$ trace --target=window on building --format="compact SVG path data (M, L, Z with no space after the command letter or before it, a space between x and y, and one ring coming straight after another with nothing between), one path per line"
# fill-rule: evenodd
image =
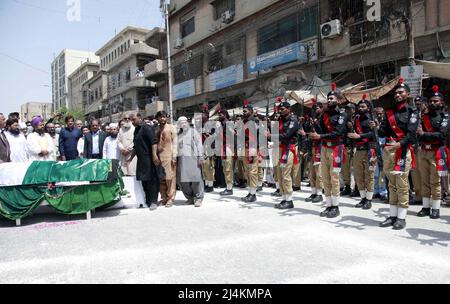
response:
M299 40L303 40L317 35L318 33L319 20L318 15L318 6L312 6L301 11L299 14L298 24L299 28Z
M181 29L181 38L183 38L189 35L194 32L195 32L195 10L192 10L192 11L184 16L180 19Z
M318 6L312 6L292 15L285 17L278 21L263 27L258 32L258 53L261 54L276 50L288 45L314 36L318 34L318 28L319 24L318 15Z
M192 58L188 61L177 65L174 68L174 76L175 84L176 84L201 76L203 73L203 55L199 55Z
M259 45L259 54L266 53L283 47L298 41L297 24L297 14L295 14L284 18L274 23L268 25L264 27L259 30L259 35L258 39Z
M130 47L130 40L128 40L127 45L127 49L131 48Z
M221 17L224 12L229 11L235 12L235 0L217 0L213 3L215 10L215 20L217 20L221 18Z
M140 41L135 39L134 42L134 44L139 44L140 42Z

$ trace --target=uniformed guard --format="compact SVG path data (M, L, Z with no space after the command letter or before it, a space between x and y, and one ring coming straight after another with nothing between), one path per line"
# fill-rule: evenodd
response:
M352 191L351 186L351 175L353 162L354 152L354 140L345 136L344 141L344 146L346 150L346 156L345 160L342 165L341 175L344 186L344 190L339 193L343 196L358 196L356 193L356 185L355 187L355 191ZM353 122L355 117L356 109L355 104L346 102L342 102L338 105L341 113L345 111L347 114L347 128L346 133L354 133L355 130Z
M412 182L410 185L410 192L414 192L414 199L412 199L412 195L410 195L410 205L423 205L422 198L422 181L420 171L420 157L416 157L416 168L412 170L410 174L411 176ZM414 105L418 111L418 115L420 121L422 116L427 110L428 98L421 96L417 96L414 100ZM415 155L419 155L420 147L420 137L418 137L416 144L413 146Z
M328 95L328 101L324 106L325 111L319 121L318 127L319 131L308 134L312 140L321 140L322 145L321 160L321 169L323 186L325 191L326 204L326 208L320 215L321 217L334 218L340 215L339 207L340 193L339 175L341 171L342 165L345 160L345 148L343 144L343 140L346 135L347 121L347 117L346 113L339 111L338 102L344 98L341 92L336 90L336 84L333 83L332 90Z
M273 167L274 175L274 179L275 183L276 191L271 194L271 196L276 197L282 197L280 186L281 176L279 163L278 161L274 161L274 169ZM279 105L282 101L282 97L278 97L278 106L277 104L274 106L274 110L273 121L275 122L279 122L280 118L279 111ZM273 152L278 148L273 146L272 153L276 155L277 154Z
M401 77L399 83L395 90L395 107L391 109L386 110L385 116L386 116L379 129L379 133L380 137L386 136L386 143L383 156L384 166L384 171L389 181L389 193L390 215L385 221L380 224L381 227L388 227L393 226L393 230L400 230L406 228L406 217L409 204L409 183L408 176L411 169L415 167L415 156L412 146L417 142L417 134L419 119L418 113L415 107L408 106L408 99L410 94L410 90L409 86L405 84ZM375 123L371 121L371 127L375 127Z
M318 203L323 202L322 190L323 188L322 184L321 165L321 154L322 146L320 140L313 140L309 139L310 141L307 152L310 156L311 160L310 159L309 166L310 182L312 195L304 200L307 202ZM304 125L304 131L308 133L316 131L316 132L320 132L320 128L318 128L318 124L323 114L323 106L322 102L317 102L313 99L312 115L308 122L307 120Z
M233 135L233 141L234 139L234 128L230 130L231 126L228 122L229 122L230 116L227 110L220 108L218 112L219 121L221 125L220 135L222 138L222 155L223 171L225 179L226 187L224 191L219 194L222 196L228 196L233 195L233 157L234 155L232 145L228 140L231 140L231 138L227 138L227 129L229 136Z
M366 210L371 209L374 192L374 176L377 164L377 159L375 149L375 135L370 126L370 121L373 119L371 114L373 110L372 107L371 102L366 99L368 95L364 94L362 99L358 105L358 114L356 115L353 123L355 132L346 135L351 139L353 139L356 150L353 160L353 165L355 180L362 199L355 207L358 208L362 208Z
M430 216L431 219L440 219L441 193L441 176L448 176L448 167L450 164L450 156L449 149L445 144L446 137L448 134L448 129L449 119L448 114L443 114L444 100L444 96L439 90L439 86L433 86L433 93L429 101L428 110L423 116L417 132L421 146L419 154L420 164L420 173L422 184L421 190L422 196L423 208L418 214L419 217L423 217Z
M279 124L279 140L280 144L279 149L279 154L280 158L279 162L280 172L280 190L282 197L282 203L275 205L275 208L280 209L289 209L294 208L293 199L293 188L292 173L294 165L298 164L297 149L297 133L299 128L298 119L291 112L291 104L287 101L283 101L279 106L280 119Z
M243 123L248 126L244 128L245 132L245 160L247 180L247 184L249 188L249 194L245 197L241 199L244 202L253 202L257 201L256 194L258 179L258 140L257 133L258 121L254 114L253 105L249 103L249 100L245 100L243 108L243 116L244 118Z
M205 157L205 161L202 167L203 175L205 182L205 187L204 192L214 192L214 185L215 177L214 179L215 167L215 157L211 149L204 149L205 153L206 153ZM202 121L203 125L202 132L202 140L204 145L207 139L215 134L215 130L213 127L210 131L206 130L205 126L209 121L209 109L207 105L202 105Z

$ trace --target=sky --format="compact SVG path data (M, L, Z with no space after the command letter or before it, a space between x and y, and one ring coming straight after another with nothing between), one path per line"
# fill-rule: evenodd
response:
M10 0L0 0L0 112L7 114L11 112L20 112L20 105L29 102L52 102L51 91L51 62L64 48L96 52L117 33L127 26L136 26L150 29L157 26L164 27L164 22L159 9L159 0ZM67 14L77 1L80 5L80 21L70 21Z

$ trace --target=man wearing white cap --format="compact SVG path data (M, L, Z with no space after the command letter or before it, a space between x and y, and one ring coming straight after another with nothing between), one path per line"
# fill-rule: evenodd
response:
M188 199L187 204L197 207L201 207L204 196L204 186L201 168L204 163L202 140L200 133L193 128L191 128L186 117L180 117L178 121L177 149L178 153L177 162L177 174L176 178L184 195Z
M109 125L110 129L110 136L108 136L105 140L103 148L103 159L118 160L119 160L120 156L120 151L119 151L117 138L118 134L118 124L114 123Z
M28 161L28 155L27 150L23 148L26 147L27 143L25 136L20 132L18 120L16 119L7 119L6 124L8 130L5 134L10 146L11 153L10 157L12 162L24 162Z

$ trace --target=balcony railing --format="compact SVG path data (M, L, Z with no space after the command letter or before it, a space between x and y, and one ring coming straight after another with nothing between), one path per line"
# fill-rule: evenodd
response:
M162 81L167 73L167 61L158 59L146 65L145 66L145 78L157 82Z

